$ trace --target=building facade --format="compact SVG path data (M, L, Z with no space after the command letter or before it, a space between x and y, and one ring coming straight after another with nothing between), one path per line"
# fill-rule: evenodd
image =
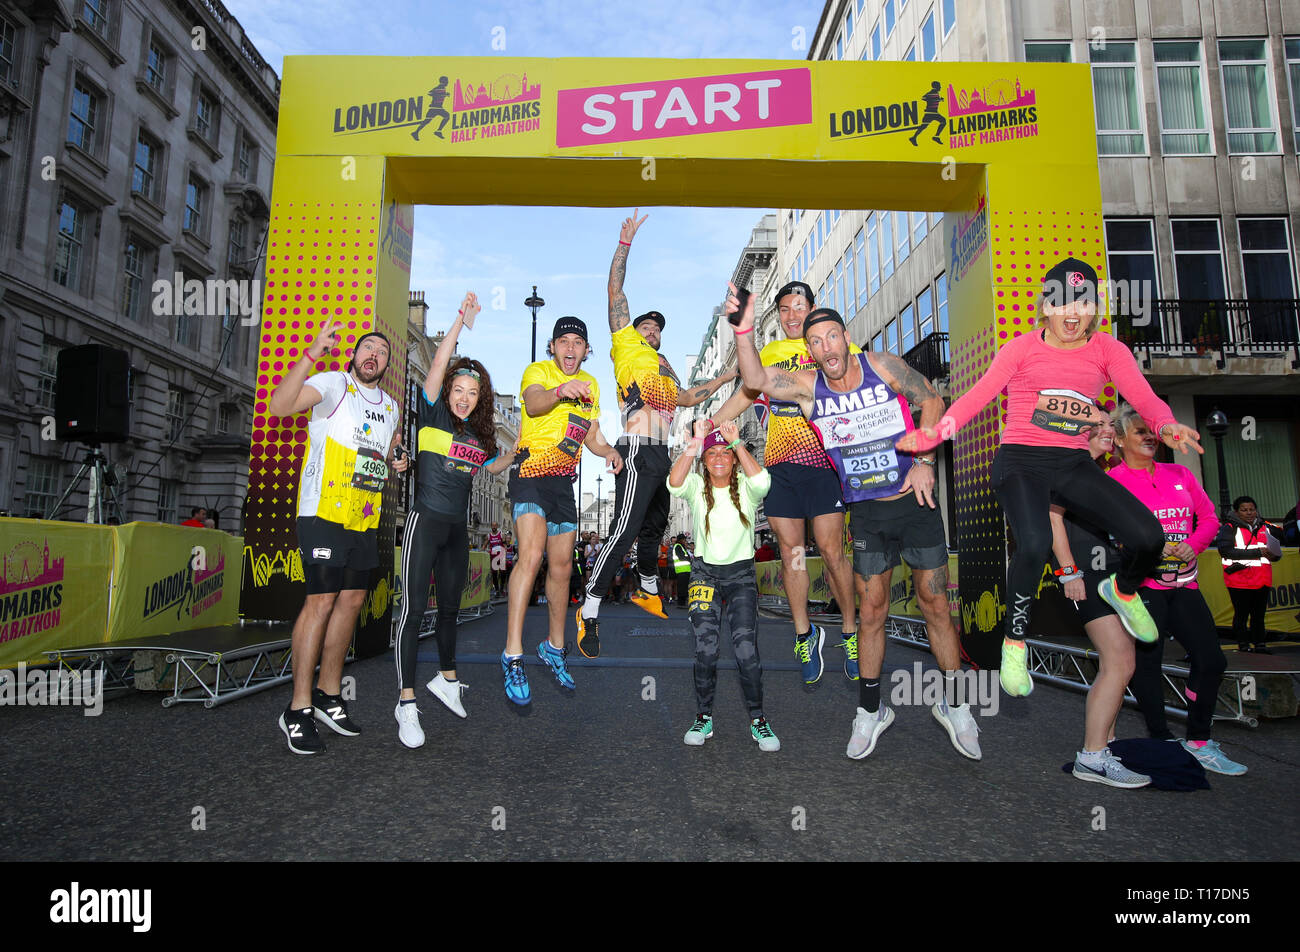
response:
M178 522L198 505L213 511L219 528L238 532L246 493L250 434L267 422L253 417L257 340L280 81L218 0L89 0L69 5L50 0L0 2L0 375L11 382L0 408L0 507L18 516L45 516L70 482L87 448L50 438L58 354L63 348L96 342L127 351L128 440L103 447L116 477L122 520ZM88 484L84 480L54 517L84 519Z

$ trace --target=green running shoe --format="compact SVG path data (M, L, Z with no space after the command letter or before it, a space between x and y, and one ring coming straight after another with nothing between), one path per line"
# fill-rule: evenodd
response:
M1022 697L1028 696L1032 692L1034 684L1026 668L1027 648L1023 643L1016 645L1009 639L1003 639L999 677L1002 688L1011 696Z
M858 651L857 636L856 632L852 634L842 633L844 640L840 643L845 652L844 672L847 678L852 681L858 681L860 677L858 663Z
M751 734L753 738L759 745L761 751L771 752L780 750L780 742L764 716L751 720Z
M1098 583L1098 595L1115 610L1123 626L1133 638L1146 643L1152 643L1158 640L1159 632L1140 596L1136 595L1130 598L1122 597L1116 588L1116 576L1112 574Z
M694 723L684 736L684 743L689 746L701 746L713 736L713 720L710 714L698 714Z

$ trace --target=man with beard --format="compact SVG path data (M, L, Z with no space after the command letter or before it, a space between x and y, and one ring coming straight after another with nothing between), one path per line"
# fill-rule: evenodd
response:
M310 411L307 446L299 485L297 530L306 581L306 598L292 632L294 697L278 721L294 754L315 754L325 750L315 728L316 719L340 735L355 736L360 732L341 696L342 669L373 569L378 566L377 530L383 490L391 471L403 472L409 467L409 455L393 459L402 429L399 402L378 387L389 362L390 344L380 331L365 332L357 342L347 371L328 371L308 377L315 363L339 343L339 322L329 321L272 393L267 411L287 424L292 417ZM320 671L313 690L312 678L319 662Z
M608 290L612 356L624 418L624 434L615 445L625 465L615 478L615 500L606 544L592 566L585 601L577 613L578 648L586 658L599 656L598 617L600 605L612 582L621 555L636 541L640 586L631 597L633 605L666 619L659 591L658 550L669 519L670 499L666 480L671 466L669 451L671 425L676 408L696 406L738 375L733 370L695 388L683 390L668 361L659 353L665 318L658 311L649 311L632 320L623 287L628 256L634 235L648 216L637 217L637 210L623 222L609 273Z
M891 576L901 557L911 567L917 600L926 621L930 646L944 677L944 694L931 710L959 753L973 760L981 759L977 728L967 703L958 705L959 642L949 613L947 555L944 526L934 500L936 458L931 454L908 455L895 451L895 441L914 428L910 407L919 405L921 427L936 427L946 407L930 381L898 357L887 353L850 353L846 327L836 310L818 307L805 318L803 335L817 370L791 372L763 366L752 339L754 300L750 297L736 331L738 360L745 386L796 404L820 437L840 480L844 500L850 508L855 586L860 603L858 632L860 675L858 708L846 754L854 760L870 755L880 734L893 722L894 712L880 701L880 687ZM734 294L725 305L729 314L741 310Z

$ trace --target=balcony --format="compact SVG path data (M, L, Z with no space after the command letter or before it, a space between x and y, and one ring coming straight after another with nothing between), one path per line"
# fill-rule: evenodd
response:
M1201 359L1213 360L1218 369L1224 369L1228 358L1288 357L1293 369L1300 368L1300 301L1293 299L1218 300L1204 299L1159 299L1143 313L1130 313L1131 308L1123 309L1113 317L1115 336L1134 351L1147 366L1152 358Z
M903 355L904 361L931 381L947 378L950 374L949 345L949 334L945 332L936 332L928 335Z

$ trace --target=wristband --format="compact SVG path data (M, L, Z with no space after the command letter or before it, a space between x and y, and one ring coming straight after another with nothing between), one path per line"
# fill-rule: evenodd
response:
M630 247L631 243L632 242L627 242L620 239L618 243L621 245Z
M1083 578L1083 572L1076 570L1073 574L1060 576L1059 580L1063 583L1065 583Z
M704 419L709 425L711 429L716 429L716 425L714 421L710 416Z
M1062 566L1053 572L1056 576L1061 577L1075 573L1079 573L1077 565L1072 564L1067 566Z
M736 440L726 445L726 448L733 449L739 445L741 441L738 437Z
M935 458L920 456L916 456L913 461L917 463L921 463L925 465L933 467L937 466L937 462Z
M736 336L740 336L746 334L751 333L753 329L752 325L749 329L735 329L734 332Z

